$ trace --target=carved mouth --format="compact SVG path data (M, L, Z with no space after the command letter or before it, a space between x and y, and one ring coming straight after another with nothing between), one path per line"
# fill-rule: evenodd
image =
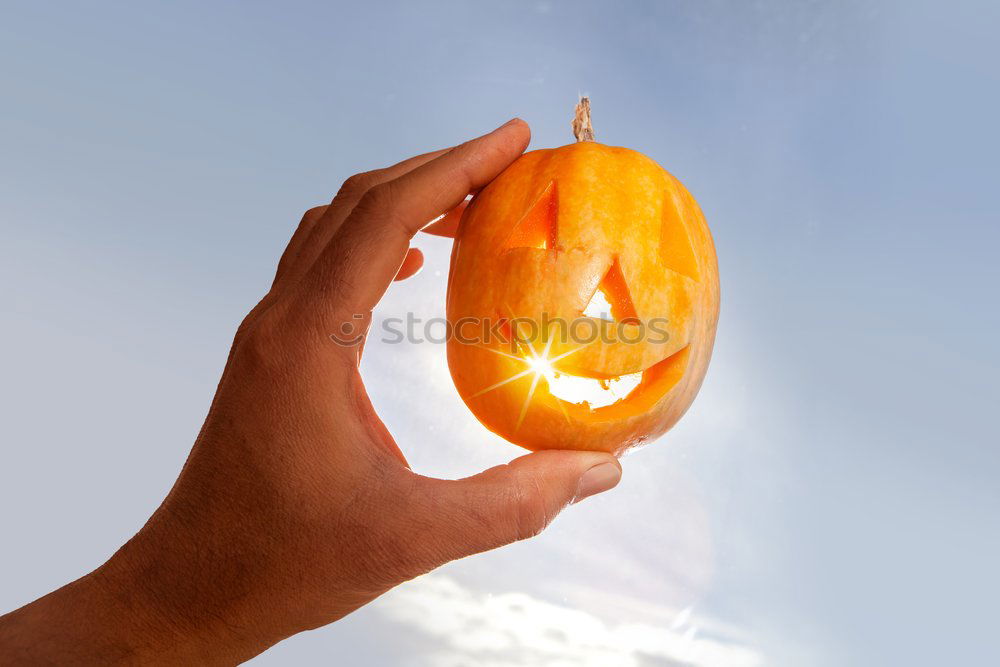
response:
M596 377L576 375L557 370L544 359L533 359L528 362L533 369L545 382L549 393L552 397L569 404L592 411L626 403L631 398L637 398L655 386L662 391L668 389L679 380L679 375L675 371L686 365L688 349L686 345L683 349L644 370L612 377Z
M552 396L569 403L584 405L592 409L605 407L626 399L642 383L643 371L605 379L601 379L571 375L550 369L542 372L547 383L549 392Z

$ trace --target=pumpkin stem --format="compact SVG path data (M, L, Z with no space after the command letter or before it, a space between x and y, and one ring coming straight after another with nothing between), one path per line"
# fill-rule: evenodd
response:
M577 142L588 141L594 141L595 137L591 122L589 97L581 97L575 108L575 114L572 123L572 127L575 138Z

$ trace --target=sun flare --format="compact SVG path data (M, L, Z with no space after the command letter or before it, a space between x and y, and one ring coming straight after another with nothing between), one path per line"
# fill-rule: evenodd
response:
M555 373L551 362L547 358L539 356L531 357L524 359L530 369L537 374L549 377Z
M524 364L526 368L495 384L485 388L475 395L480 396L522 378L531 376L531 384L526 393L518 419L516 428L521 427L541 379L545 379L549 394L555 398L565 417L570 419L563 403L577 404L593 410L611 405L627 398L641 383L643 376L642 371L611 378L602 379L568 374L555 370L554 363L579 350L581 346L553 357L549 356L552 339L539 354L530 343L525 344L526 354L520 355L510 354L490 348L485 349Z

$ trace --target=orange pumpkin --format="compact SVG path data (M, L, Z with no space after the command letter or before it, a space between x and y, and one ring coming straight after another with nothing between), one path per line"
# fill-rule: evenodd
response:
M683 185L651 159L633 150L584 141L562 147L526 153L474 197L464 213L453 248L446 311L453 331L448 346L449 365L457 390L484 426L512 442L532 450L553 448L609 451L618 454L661 435L680 419L695 397L709 364L718 316L719 290L715 249L701 209Z

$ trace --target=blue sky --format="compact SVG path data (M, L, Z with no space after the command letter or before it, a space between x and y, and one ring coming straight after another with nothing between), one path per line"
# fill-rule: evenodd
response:
M597 140L643 151L680 178L700 201L717 240L723 297L717 352L701 395L685 419L666 437L627 458L621 487L572 509L536 540L448 566L332 626L291 639L258 658L259 664L478 665L928 665L977 663L990 649L1000 559L997 428L998 228L999 7L990 2L705 2L357 3L5 3L0 11L0 273L3 283L0 466L0 608L11 609L95 567L140 526L171 485L204 416L236 324L270 283L273 266L302 211L329 199L346 176L479 134L518 114L532 124L534 148L566 144L572 107L580 93L591 95ZM519 453L478 425L453 391L440 345L369 345L363 369L374 402L415 468L430 475L465 475ZM377 315L441 316L449 248L442 239L421 239L429 263L418 277L391 290Z

